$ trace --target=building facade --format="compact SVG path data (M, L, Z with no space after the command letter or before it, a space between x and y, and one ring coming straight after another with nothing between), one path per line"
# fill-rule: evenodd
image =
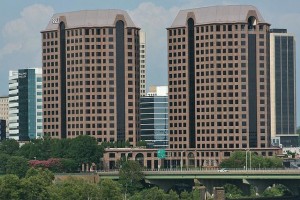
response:
M9 100L8 96L3 96L1 97L0 98L0 118L1 120L5 120L6 122L6 132L8 135L8 121L9 111L8 98Z
M271 125L272 143L275 145L283 145L284 147L288 147L292 146L294 147L298 146L298 136L296 128L296 45L295 38L293 34L287 33L287 29L270 29L270 72L271 94Z
M214 6L180 11L168 31L168 56L169 78L169 148L174 149L184 149L188 148L201 149L211 149L211 153L207 154L199 161L201 166L209 159L218 158L218 150L227 149L268 148L270 144L270 86L269 81L270 77L269 66L269 28L270 24L265 21L257 9L252 6L240 6ZM218 163L220 159L216 159L209 164Z
M152 86L149 93L147 93L147 96L141 97L140 110L140 114L141 132L140 139L147 142L147 146L151 148L164 148L162 149L168 148L168 90L168 86Z
M145 96L146 94L146 33L142 31L140 31L140 94L141 96Z
M43 137L42 116L42 68L33 68L31 69L20 69L16 71L9 71L9 132L9 139L13 139L22 141L26 141Z
M1 119L0 120L0 141L6 140L6 134L7 132L6 131L7 127L6 122L8 121Z
M89 135L96 138L98 142L109 141L129 141L134 146L139 137L139 109L140 87L140 53L139 30L124 10L93 10L91 11L80 11L56 14L51 19L46 29L42 31L43 67L43 80L44 134L54 138L73 138L79 135Z
M162 149L151 149L147 148L143 149L139 148L107 148L104 152L102 161L102 165L101 169L107 170L108 169L114 169L118 168L118 161L122 159L132 160L137 161L144 167L148 169L170 168L177 169L181 167L192 168L211 169L215 169L219 168L218 163L214 162L214 165L210 165L210 162L203 162L201 166L200 164L203 159L207 161L221 160L229 158L231 154L238 150L229 148L227 149L216 149L214 152L210 149L201 149L197 150L193 149L165 149L166 157L163 159L158 158L158 151ZM276 155L282 155L282 148L255 148L250 150L251 152L265 157L272 157ZM209 157L213 153L217 155Z

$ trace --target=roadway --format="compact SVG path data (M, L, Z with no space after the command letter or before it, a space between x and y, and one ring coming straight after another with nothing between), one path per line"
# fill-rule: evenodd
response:
M300 170L296 169L297 170L270 169L250 169L246 170L238 169L229 169L225 172L220 172L217 170L208 170L182 169L184 170L176 169L162 169L158 170L144 170L145 179L151 180L158 179L162 180L165 179L227 179L225 180L232 179L274 179L291 179L296 180L294 179L300 180ZM98 171L97 174L102 178L119 179L119 170L111 170L109 171Z

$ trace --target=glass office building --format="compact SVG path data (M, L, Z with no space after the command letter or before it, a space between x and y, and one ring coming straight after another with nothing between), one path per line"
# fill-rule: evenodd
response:
M43 136L42 121L42 70L39 68L33 68L29 69L20 69L16 71L10 71L9 74L9 138L22 141L27 141L33 139L41 138Z
M293 34L287 33L287 29L270 29L270 68L271 102L271 126L272 142L274 146L280 145L287 147L294 146L298 146L298 136L296 132L296 70L296 55L295 57L296 49L295 51L296 45L295 38Z
M154 87L150 87L150 91L147 96L141 97L140 109L141 133L141 140L147 141L147 146L151 148L168 148L168 105L167 86L156 86Z

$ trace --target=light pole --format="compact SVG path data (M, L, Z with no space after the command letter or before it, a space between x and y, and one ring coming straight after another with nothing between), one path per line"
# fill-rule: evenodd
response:
M183 152L181 150L181 159L180 164L181 170L182 172L183 162L183 154L182 156Z
M251 150L249 148L249 152L250 156L249 155L250 158L250 162L249 160L250 166L250 171L251 169Z
M245 150L246 154L246 163L245 170L247 170L247 161L248 159L247 154L248 156L247 152L248 152L246 148Z
M251 171L251 149L245 149L246 153L246 163L245 170L248 170L248 151L249 153L249 159L250 157L249 164L249 168Z

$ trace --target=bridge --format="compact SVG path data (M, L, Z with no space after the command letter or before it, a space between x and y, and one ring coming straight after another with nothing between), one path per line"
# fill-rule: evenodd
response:
M280 184L284 185L289 189L296 195L299 195L300 191L300 170L267 169L253 169L249 170L235 169L228 169L228 171L220 172L217 170L210 170L188 169L162 169L158 170L147 170L143 171L145 176L145 180L149 183L154 184L166 190L170 189L175 183L185 183L190 185L194 185L195 179L202 185L206 187L207 191L211 194L213 190L213 187L220 187L228 183L234 184L238 186L243 190L247 192L249 190L250 192L250 185L254 185L258 193L262 192L267 188L275 184ZM97 173L100 179L108 178L111 179L119 179L119 170L111 170L109 171L98 171Z
M293 170L271 169L258 169L248 170L234 169L230 169L224 172L220 172L217 170L205 170L183 169L184 170L176 169L162 169L160 170L145 170L143 171L145 178L150 180L161 179L159 180L168 179L227 179L225 180L232 179L287 179L287 180L291 179L296 180L294 179L300 180L300 170ZM101 177L99 178L119 179L119 170L110 170L108 171L98 171L97 174Z

